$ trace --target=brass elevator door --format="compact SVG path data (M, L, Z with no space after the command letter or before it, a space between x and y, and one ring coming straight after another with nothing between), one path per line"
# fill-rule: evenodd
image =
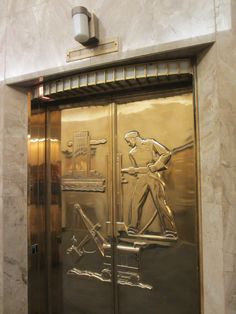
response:
M188 92L164 96L125 102L66 108L59 111L48 111L48 136L50 140L48 148L48 172L50 187L50 212L51 262L50 266L51 312L61 314L112 314L144 314L200 314L199 294L197 192L193 94Z

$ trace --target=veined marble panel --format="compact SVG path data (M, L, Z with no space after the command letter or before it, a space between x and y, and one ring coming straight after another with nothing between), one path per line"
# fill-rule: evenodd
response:
M26 95L26 91L20 88L16 89L9 87L5 86L4 91L4 134L6 142L8 137L19 137L24 138L27 133L28 116L27 100L25 99Z
M27 9L33 7L38 6L45 3L51 1L49 0L7 0L7 7L8 15L11 16L21 13Z
M11 17L8 26L8 31L7 44L8 50L6 62L6 67L8 70L8 76L14 76L20 73L37 71L43 68L49 68L55 66L59 66L65 62L66 58L66 47L71 47L74 42L72 33L71 12L62 5L57 5L51 1L34 7L29 8L25 11ZM23 52L24 57L20 58L21 62L17 62L15 57L19 52L19 51Z
M5 65L6 47L6 37L7 21L8 21L7 17L1 17L0 15L0 81L4 80L5 74ZM1 4L1 0L0 2ZM1 11L1 7L0 9Z
M224 264L224 280L226 307L226 313L236 314L236 231L235 227L236 217L236 212L235 208L236 200L236 113L236 59L236 2L233 0L216 0L216 22L217 34L216 38L217 56L217 67L218 97L220 105L220 114L221 118L220 123L221 155L221 174L222 196L223 220L224 240L223 244Z
M236 272L235 269L232 273L232 271L227 272L226 270L225 274L225 278L226 294L228 296L227 300L226 307L227 314L235 314L236 310L236 293L234 292L232 295L232 291L235 291L235 281L234 278L236 278Z
M4 99L3 90L4 83L0 81L0 198L2 195L2 178L3 172L2 174L3 158L3 139L4 121L4 108L3 103ZM0 236L0 240L1 242L1 238Z
M203 272L203 291L204 297L203 302L204 313L209 314L220 314L225 313L224 275L223 270L223 225L222 196L220 166L220 144L219 105L217 95L217 72L216 64L217 52L215 46L199 57L197 62L198 72L198 111L200 163L200 170L201 210L201 219L200 224L202 233L201 237ZM214 267L211 266L214 260ZM211 285L214 281L214 286Z
M3 205L2 194L0 197L0 314L3 314L3 282L4 278L3 273L3 223ZM0 180L2 179L0 176ZM1 191L0 193L1 195Z
M2 300L1 304L3 313L9 313L26 314L28 305L27 298L27 260L28 256L27 251L27 191L26 187L27 173L27 99L26 95L23 91L14 89L6 86L2 86L0 91L1 99L0 104L1 118L4 122L4 128L1 129L0 135L2 140L0 142L0 151L3 157L0 169L0 176L2 183L2 192L0 196L0 232L2 233L0 237L0 269L1 272L0 277L3 282L2 293L1 292L1 282L0 285L0 299L2 294ZM3 246L4 251L1 250Z
M214 1L202 1L186 0L179 1L171 0L166 1L156 0L152 0L146 1L142 0L130 1L123 0L117 1L107 0L99 1L87 1L88 7L90 7L100 19L101 23L101 38L111 36L120 37L124 50L134 49L143 46L152 45L156 43L164 43L192 37L214 33L215 28L214 23ZM69 1L73 5L76 3L80 5L86 4L86 1Z
M26 192L19 187L26 184L26 173L23 165L27 163L27 159L26 140L24 135L18 136L4 135L3 163L4 167L3 168L3 174L4 186L3 184L4 195L16 196L20 195L24 196ZM13 190L12 184L15 184L15 190ZM17 189L16 185L19 186Z
M4 255L3 248L3 224L4 226L3 217L3 204L2 193L3 179L2 172L3 160L2 156L3 150L3 125L4 121L3 116L3 96L2 89L3 83L0 82L0 314L3 314L3 253Z
M26 314L27 312L27 256L25 250L27 246L27 233L23 231L22 225L15 226L8 225L4 227L4 269L4 287L3 308L3 313L13 313ZM19 207L18 210L25 210L25 204L24 207ZM8 249L5 248L6 244L8 244ZM15 202L16 204L19 198Z
M232 22L233 24L231 13L231 0L215 0L216 24L217 32L227 31L231 29L232 27Z
M8 16L8 0L1 0L0 3L0 19L2 19L4 17Z
M23 2L18 0L15 8L25 8L11 15L10 22L8 26L6 73L7 78L67 64L66 63L66 51L79 45L73 38L73 34L71 12L72 7L79 5L84 5L98 16L99 20L100 38L103 39L117 37L120 39L120 48L122 52L133 50L142 47L150 47L154 45L176 41L214 33L215 29L214 16L214 0L201 0L197 1L191 0L183 0L179 1L173 0L164 1L160 0L141 0L131 1L121 0L117 1L109 0L86 0L49 0L36 0L29 6L26 5L29 1L24 0ZM18 58L15 57L20 51L24 51L24 57Z
M18 73L22 71L23 68L28 68L30 72L34 66L37 71L37 57L39 61L40 51L40 43L39 28L36 22L36 20L33 16L31 7L22 13L15 16L11 16L9 19L7 31L7 42L6 42L8 49L7 48L6 68L15 68L14 73ZM17 62L19 53L21 56L21 62Z

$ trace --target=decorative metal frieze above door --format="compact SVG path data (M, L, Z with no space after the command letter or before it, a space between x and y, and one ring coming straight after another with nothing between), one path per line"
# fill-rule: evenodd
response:
M176 60L163 60L152 62L140 63L118 66L111 66L104 69L99 69L88 72L83 72L72 75L69 75L59 79L55 79L44 82L34 87L32 91L32 99L36 100L39 99L42 101L50 101L62 99L67 99L70 97L76 97L101 94L118 91L131 90L135 88L144 88L149 86L166 85L164 84L187 82L192 80L193 69L191 59L178 59Z
M158 313L199 314L199 285L198 262L197 226L196 162L195 158L193 93L180 93L168 96L118 104L85 106L61 110L61 193L62 197L61 212L61 225L62 229L60 251L62 279L63 313L107 313L131 314L148 312L150 314Z

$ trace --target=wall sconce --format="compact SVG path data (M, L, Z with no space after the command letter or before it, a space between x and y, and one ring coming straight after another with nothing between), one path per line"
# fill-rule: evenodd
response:
M84 46L93 46L97 45L99 41L98 36L98 20L96 16L92 13L89 12L85 7L81 6L77 6L72 9L72 15L74 30L74 39Z

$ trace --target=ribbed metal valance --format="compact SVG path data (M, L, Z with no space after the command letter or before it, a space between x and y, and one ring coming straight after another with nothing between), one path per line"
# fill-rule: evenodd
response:
M158 85L173 82L183 81L191 79L193 71L192 64L190 59L181 59L177 60L171 60L119 66L100 69L93 71L70 75L59 79L46 82L39 85L33 89L32 98L35 99L62 99L68 97L95 94L116 91L116 90L134 88L140 86Z

